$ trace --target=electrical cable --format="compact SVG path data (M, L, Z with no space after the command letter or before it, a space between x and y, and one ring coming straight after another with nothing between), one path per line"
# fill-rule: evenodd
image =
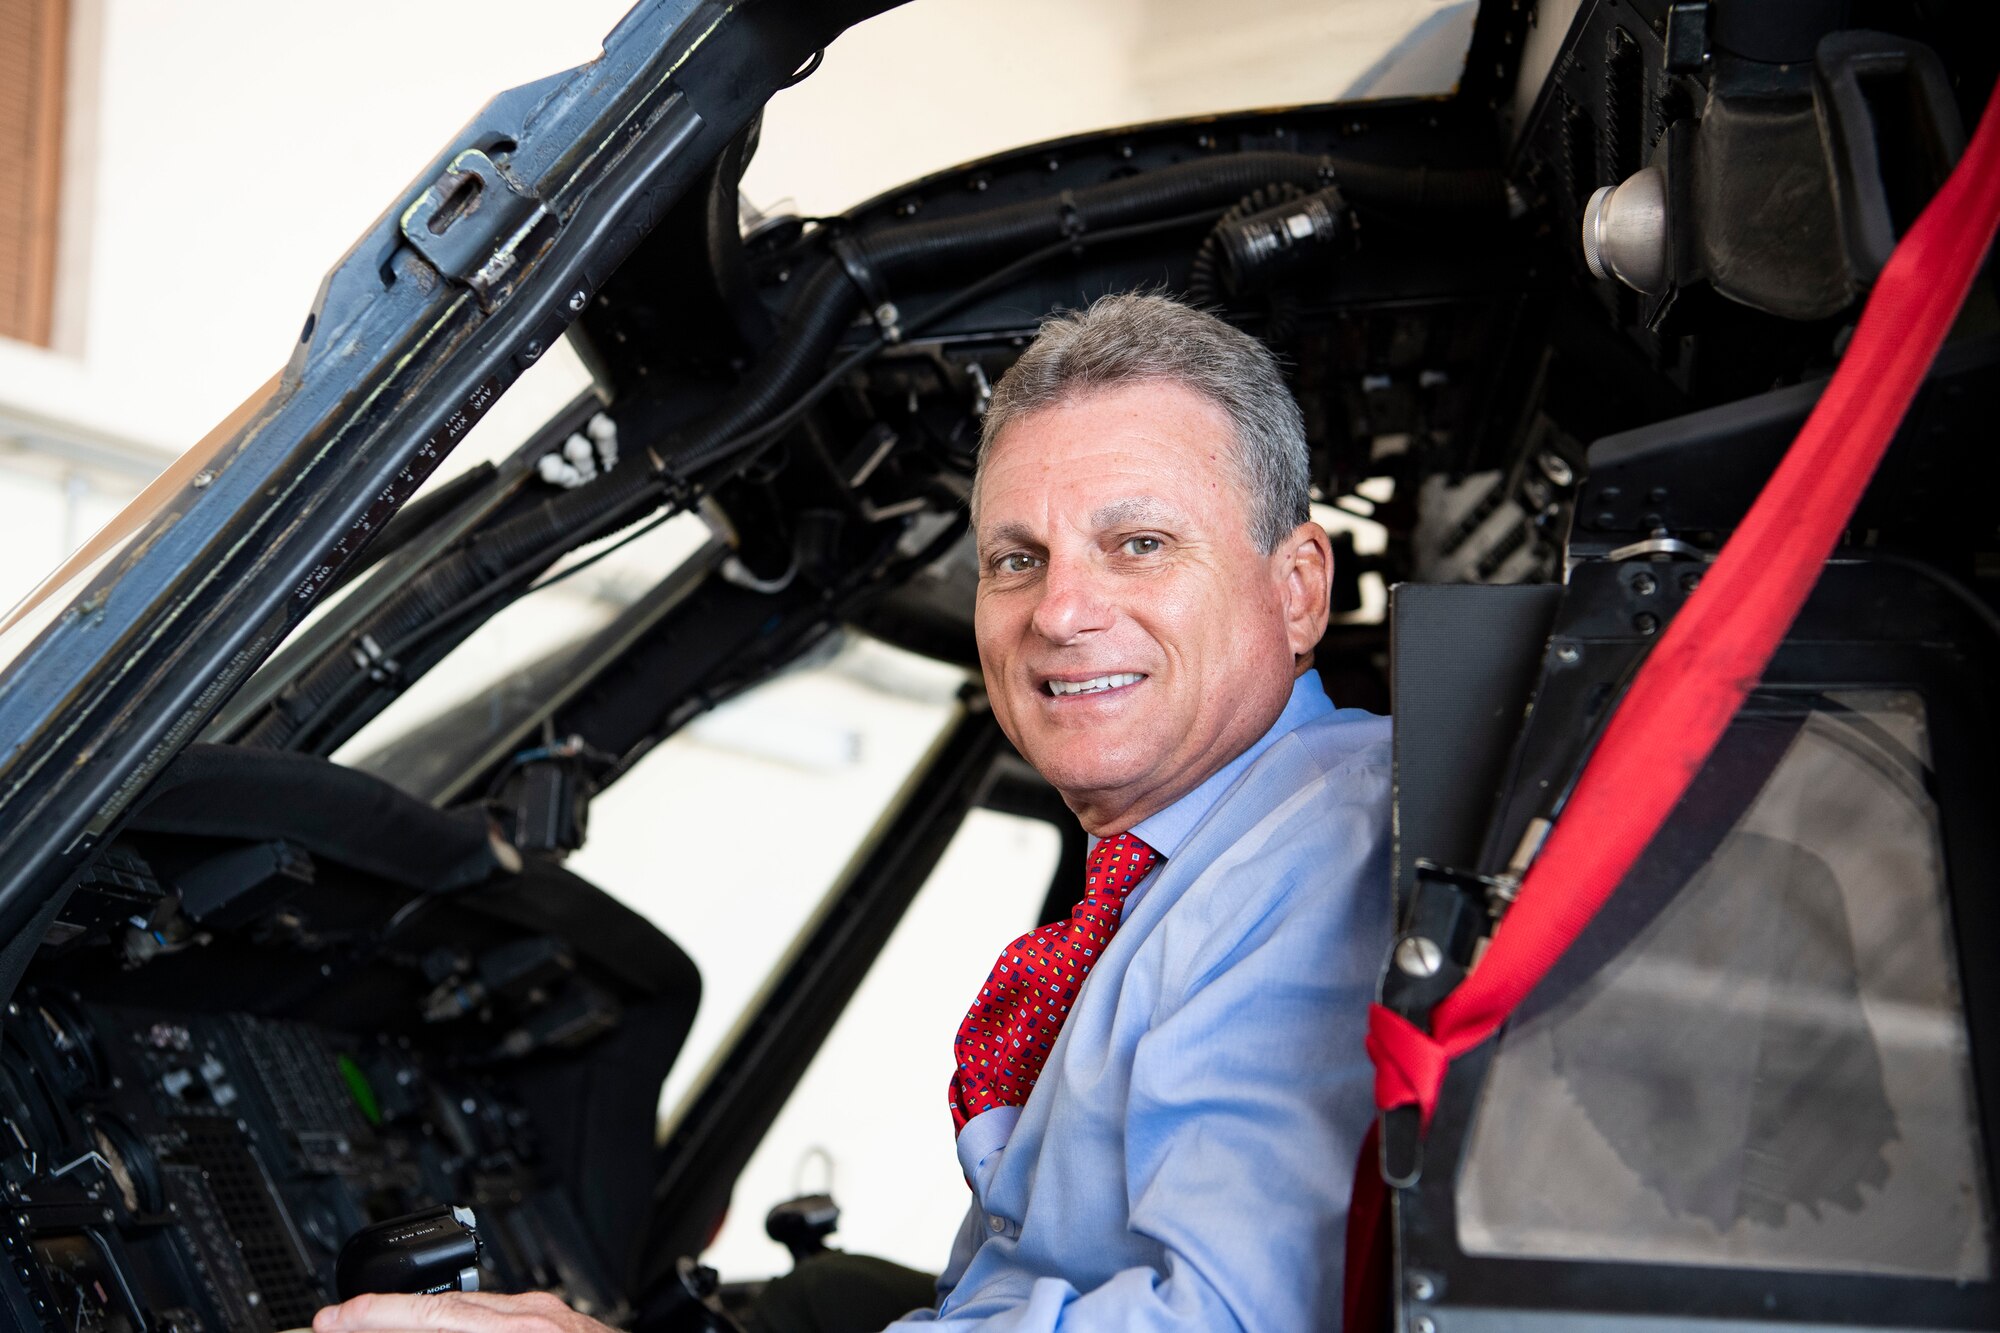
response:
M1088 233L1039 248L963 288L951 298L905 326L905 339L930 327L1053 258L1102 244L1133 239L1213 221L1217 210L1206 209L1166 218ZM887 340L876 334L809 386L790 407L771 420L715 447L715 453L723 458L740 449L766 443L796 424L817 402L852 371L888 346Z

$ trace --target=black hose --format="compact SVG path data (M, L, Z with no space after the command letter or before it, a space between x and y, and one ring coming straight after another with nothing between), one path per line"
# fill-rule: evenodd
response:
M1493 169L1433 169L1426 166L1406 167L1357 162L1337 163L1333 181L1350 203L1363 213L1378 209L1429 216L1448 213L1477 215L1485 214L1494 221L1505 217L1507 210L1504 178Z
M882 276L905 280L939 275L943 270L982 266L1012 257L1013 253L1080 232L1114 226L1204 205L1224 207L1260 186L1283 181L1314 189L1338 173L1333 159L1300 153L1250 152L1182 163L1046 198L1025 201L954 218L880 225L854 237L856 247Z
M1222 306L1225 296L1222 279L1223 259L1218 230L1225 224L1304 197L1307 191L1291 183L1262 187L1249 193L1223 213L1212 230L1199 247L1189 269L1186 290L1187 300L1198 308L1213 310Z
M708 266L719 298L734 325L738 339L748 351L761 357L776 337L776 329L767 308L757 296L741 233L739 193L742 172L756 150L762 115L758 115L725 147L710 178L705 205L705 230Z

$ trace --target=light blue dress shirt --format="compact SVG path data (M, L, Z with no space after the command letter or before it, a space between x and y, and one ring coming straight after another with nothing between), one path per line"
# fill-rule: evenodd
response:
M1132 830L1166 858L1128 897L1119 929L1090 974L1025 1107L997 1107L968 1122L956 1145L975 1199L939 1283L941 1304L892 1326L1032 1333L1177 1330L1295 1333L1339 1328L1344 1230L1353 1162L1372 1115L1372 1072L1362 1047L1367 1007L1390 937L1388 719L1333 706L1309 671L1268 733L1203 784Z

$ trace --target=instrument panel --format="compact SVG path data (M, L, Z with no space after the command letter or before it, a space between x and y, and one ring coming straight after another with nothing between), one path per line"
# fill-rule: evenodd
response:
M569 1200L540 1166L530 1115L478 1071L448 1070L401 1038L354 1035L294 1020L89 1004L70 992L29 989L19 993L0 1029L0 1242L7 1268L0 1295L14 1327L81 1333L207 1333L227 1329L270 1333L303 1325L333 1297L333 1263L345 1239L368 1224L446 1201L471 1207L485 1239L480 1284L486 1290L554 1289L579 1308L616 1318L619 1304Z

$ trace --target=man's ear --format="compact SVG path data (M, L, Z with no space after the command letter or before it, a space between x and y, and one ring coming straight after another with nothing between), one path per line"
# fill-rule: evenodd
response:
M1281 542L1271 559L1276 563L1290 649L1295 656L1311 652L1325 632L1330 612L1333 554L1327 533L1316 522L1308 521L1301 524Z

